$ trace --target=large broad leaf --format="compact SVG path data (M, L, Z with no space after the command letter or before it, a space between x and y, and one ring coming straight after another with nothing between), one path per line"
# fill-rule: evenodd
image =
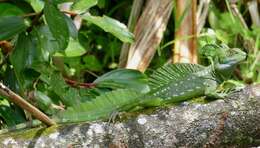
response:
M13 16L2 16L4 17L0 17L0 40L5 40L9 39L13 36L27 29L30 25L30 23L22 18L23 17Z
M0 3L0 16L15 16L20 15L24 13L20 8L14 5L7 3Z
M76 1L72 6L72 10L76 11L80 13L85 11L90 8L96 5L97 5L98 1L99 0L76 0Z
M129 88L137 90L143 93L149 91L148 83L148 79L147 78L144 74L139 71L130 69L118 69L107 73L101 76L94 81L95 85L96 83L98 87L103 87L115 89L118 88Z
M24 88L24 77L23 73L25 68L30 66L33 62L35 60L35 56L33 52L35 51L35 45L32 41L30 36L25 34L26 33L23 33L19 35L17 43L14 49L14 50L10 56L10 60L13 66L15 73L16 76L20 85L21 89Z
M59 119L64 122L70 122L89 121L101 119L109 119L115 113L122 111L126 111L130 109L138 104L140 94L135 91L131 90L118 90L110 92L109 92L97 97L91 101L84 103L68 108L65 112L61 112L58 116Z
M23 33L19 35L17 43L12 54L11 55L11 61L13 65L17 72L21 72L26 68L31 68L34 64L38 64L42 62L47 62L49 59L50 54L54 53L57 49L58 47L57 42L53 41L54 40L51 34L46 26L41 26L43 27L38 27L32 30L31 34L27 34Z
M83 19L92 23L98 26L103 29L103 30L112 34L122 41L124 42L128 42L132 43L134 40L134 35L130 32L129 31L125 25L116 20L106 16L101 17L97 16L93 16L88 13L87 13L82 16Z
M33 49L38 51L37 57L38 55L38 59L43 59L44 61L48 61L50 56L54 54L55 52L59 51L59 44L57 40L56 41L49 29L47 25L43 26L35 27L31 33L30 33L33 39L36 43L36 49Z
M66 20L65 19L64 14L59 11L52 3L48 2L45 5L44 9L44 13L46 20L51 32L52 32L53 36L57 41L59 46L59 50L63 50L67 47L69 40L69 31Z
M39 39L45 37L37 31L41 30L35 29L29 34L23 33L22 32L19 36L16 44L14 50L10 56L10 60L13 66L15 73L16 76L19 83L20 89L23 89L28 86L32 84L34 79L36 78L38 74L34 71L31 68L36 65L38 65L49 60L49 51L43 49L45 47ZM47 43L49 42L45 42L43 43Z

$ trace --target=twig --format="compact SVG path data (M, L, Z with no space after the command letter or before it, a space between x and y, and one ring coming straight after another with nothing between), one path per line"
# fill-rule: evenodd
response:
M36 13L31 13L20 15L23 17L27 17L36 16L42 13L43 12L40 12ZM76 13L71 11L65 10L60 11L67 14L68 14L72 16L75 16L79 14Z
M29 13L21 15L23 17L29 17L38 15L42 12L37 12L39 13Z
M0 94L7 97L11 101L16 104L20 107L32 114L32 116L33 116L44 123L48 126L51 126L57 124L46 115L38 109L25 100L21 97L15 93L7 87L1 82L0 83Z
M96 84L92 83L87 83L77 82L77 81L66 78L64 78L65 82L72 86L77 87L78 86L84 88L92 88L96 86Z

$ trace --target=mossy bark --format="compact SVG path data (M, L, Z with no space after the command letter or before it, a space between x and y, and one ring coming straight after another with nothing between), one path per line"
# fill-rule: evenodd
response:
M236 147L240 147L259 146L260 132L260 85L249 86L242 90L232 94L224 100L217 100L206 104L190 103L185 102L177 106L173 106L166 109L158 109L151 114L141 114L134 118L125 121L114 123L98 122L64 125L47 129L41 128L34 129L5 134L0 136L0 147L75 147L109 147L113 148L122 147L179 147L227 147L231 146Z

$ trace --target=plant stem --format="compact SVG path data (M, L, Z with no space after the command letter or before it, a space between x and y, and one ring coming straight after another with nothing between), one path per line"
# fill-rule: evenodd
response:
M44 123L48 126L51 126L56 124L55 122L42 112L18 95L11 90L2 83L0 81L0 94L7 97L11 101L16 104L23 109L29 112L30 113L36 118Z
M134 30L134 28L140 15L141 11L143 6L144 0L134 0L132 7L130 16L128 22L128 28L130 32L133 32ZM122 45L119 61L119 67L122 68L126 66L127 58L128 58L128 54L130 46L130 44L129 43L125 43Z
M74 86L75 87L80 86L78 87L88 88L92 88L96 86L96 84L92 83L84 83L73 80L66 78L64 78L65 82L69 84L70 85Z

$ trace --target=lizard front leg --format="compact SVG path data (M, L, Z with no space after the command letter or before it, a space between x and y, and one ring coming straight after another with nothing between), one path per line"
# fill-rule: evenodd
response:
M223 99L228 95L224 92L219 92L218 89L218 83L216 81L212 80L207 80L206 83L205 92L205 96L210 99Z

